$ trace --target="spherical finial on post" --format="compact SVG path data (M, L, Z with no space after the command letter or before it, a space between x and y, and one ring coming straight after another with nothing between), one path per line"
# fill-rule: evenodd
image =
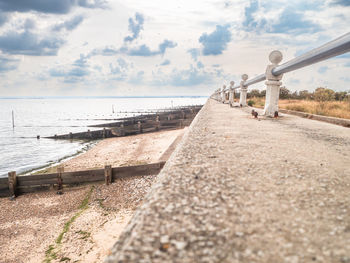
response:
M247 74L243 74L242 76L242 80L245 81L248 79L248 75Z
M276 50L272 51L269 55L269 59L272 64L277 65L282 61L283 57L282 53L280 51Z

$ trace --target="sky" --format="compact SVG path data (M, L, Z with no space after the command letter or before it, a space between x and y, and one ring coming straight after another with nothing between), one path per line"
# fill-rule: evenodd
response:
M247 74L251 78L265 72L266 67L269 63L268 56L272 50L280 50L284 57L282 63L336 38L348 32L350 28L350 0L210 0L178 0L174 1L160 0L145 1L141 0L0 0L0 96L147 96L196 95L206 96L231 81L240 82L242 74ZM338 91L350 91L350 53L342 55L284 75L282 81L284 86L292 91L307 90L311 91L318 87L326 87ZM251 89L265 89L262 82L249 87Z

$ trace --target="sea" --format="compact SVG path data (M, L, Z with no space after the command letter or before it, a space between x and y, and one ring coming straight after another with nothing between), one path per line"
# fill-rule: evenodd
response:
M15 171L19 174L25 174L29 172L38 170L70 158L87 150L94 145L97 141L82 141L56 140L44 138L48 136L86 131L89 129L95 130L88 125L115 122L117 118L129 117L140 114L135 112L155 111L163 109L169 109L181 106L200 105L206 103L207 97L42 97L38 98L18 97L13 98L0 98L0 177L7 177L8 172ZM36 138L40 135L40 139Z

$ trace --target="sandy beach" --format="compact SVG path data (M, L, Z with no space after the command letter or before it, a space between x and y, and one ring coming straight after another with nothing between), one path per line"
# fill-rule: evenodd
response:
M151 186L157 175L153 175L119 180L108 186L102 184L87 185L69 188L64 188L64 195L58 195L53 191L28 194L17 197L14 201L4 198L0 199L0 248L1 262L102 262L116 240ZM87 152L63 163L65 171L72 171L103 167L107 164L117 166L150 163L167 159L184 133L184 129L132 136L106 139L101 141Z

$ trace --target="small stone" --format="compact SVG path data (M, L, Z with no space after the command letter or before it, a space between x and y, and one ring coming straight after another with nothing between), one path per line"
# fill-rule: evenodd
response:
M235 232L235 234L237 237L241 237L245 234L242 232Z
M174 241L172 242L178 250L182 250L183 249L187 246L187 243L186 242L178 241Z
M286 262L294 263L298 263L299 261L299 257L295 255L294 256L290 256L286 258Z
M341 216L337 216L336 218L341 221L343 220L343 217Z
M162 244L169 243L169 236L165 235L163 235L162 237L161 235L160 242Z

